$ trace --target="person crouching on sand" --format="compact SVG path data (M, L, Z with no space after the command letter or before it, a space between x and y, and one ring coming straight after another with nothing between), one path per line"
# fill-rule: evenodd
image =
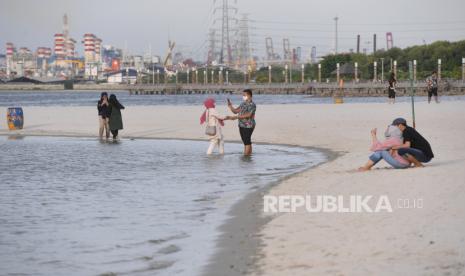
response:
M373 153L369 158L370 159L363 167L359 168L359 171L365 171L369 170L376 164L383 159L391 166L396 169L408 168L410 166L410 162L398 154L397 150L394 150L393 147L403 145L402 133L399 127L393 125L389 125L385 131L385 135L386 139L382 142L377 139L377 128L371 130L372 141L372 145L370 149Z
M224 154L224 138L222 132L222 126L224 126L224 119L217 111L215 107L215 101L213 98L209 98L204 101L204 105L206 109L203 113L200 118L200 124L206 123L206 129L205 134L209 137L210 143L207 152L208 156L212 154L215 147L218 146L219 152L220 154Z
M107 140L108 139L110 135L109 124L110 108L109 107L108 96L107 92L101 92L101 97L97 104L98 113L99 119L99 135L100 139L103 139L103 133L105 130L105 135Z
M398 126L401 131L403 135L403 144L398 146L393 147L393 149L397 149L399 154L414 164L415 167L424 167L422 163L427 163L431 161L434 156L432 149L428 141L412 127L408 126L406 120L402 118L398 118L393 121L392 125Z
M119 102L114 94L111 94L109 100L110 113L109 122L109 127L111 132L113 136L113 140L117 140L119 130L123 129L123 125L122 118L121 109L125 109L125 107Z

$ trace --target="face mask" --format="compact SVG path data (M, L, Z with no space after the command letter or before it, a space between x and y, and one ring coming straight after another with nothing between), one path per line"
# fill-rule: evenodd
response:
M248 97L246 96L241 97L243 98L243 101L247 101Z

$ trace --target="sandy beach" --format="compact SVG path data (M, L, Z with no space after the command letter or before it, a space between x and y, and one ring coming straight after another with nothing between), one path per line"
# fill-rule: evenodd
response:
M380 136L388 124L396 117L404 117L411 123L410 103L401 103L393 105L372 103L364 104L258 105L256 118L258 123L252 140L259 142L322 148L331 152L333 158L329 162L284 180L270 189L258 191L241 210L232 213L245 225L226 228L225 238L235 242L220 241L221 266L212 266L223 275L245 273L252 275L463 275L465 271L465 202L463 192L465 188L465 143L465 101L427 105L424 101L416 105L417 129L431 144L436 157L422 169L392 170L383 161L370 172L360 173L352 171L367 162L371 128L378 127ZM199 106L128 106L123 115L125 129L121 133L122 138L159 138L206 139L198 121L203 108ZM352 195L387 195L393 204L394 212L368 213L309 213L300 209L295 213L274 215L262 214L262 195L340 195L348 197ZM20 131L8 131L5 119L0 120L0 134L84 136L96 136L98 132L98 121L95 107L28 107L24 108L25 128ZM224 131L226 142L240 140L236 122L227 122ZM424 208L397 208L397 199L422 200ZM0 109L0 118L6 118L6 107ZM219 106L217 110L226 115L227 106Z

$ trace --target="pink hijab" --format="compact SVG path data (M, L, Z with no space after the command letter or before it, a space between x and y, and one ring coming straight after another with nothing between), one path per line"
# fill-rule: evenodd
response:
M212 98L207 98L204 102L204 107L205 105L206 109L203 113L200 118L200 124L201 124L205 123L206 119L206 115L207 109L211 108L215 108L215 100ZM224 121L222 120L218 120L221 126L224 126Z

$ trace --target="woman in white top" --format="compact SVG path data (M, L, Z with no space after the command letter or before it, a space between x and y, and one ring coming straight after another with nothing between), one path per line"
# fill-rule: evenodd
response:
M204 101L204 105L206 108L200 119L200 124L207 123L207 127L206 134L209 136L210 144L206 154L211 155L215 147L218 146L219 152L220 154L224 154L224 138L222 132L222 126L224 126L224 118L219 114L215 108L215 101L213 98L209 98Z

